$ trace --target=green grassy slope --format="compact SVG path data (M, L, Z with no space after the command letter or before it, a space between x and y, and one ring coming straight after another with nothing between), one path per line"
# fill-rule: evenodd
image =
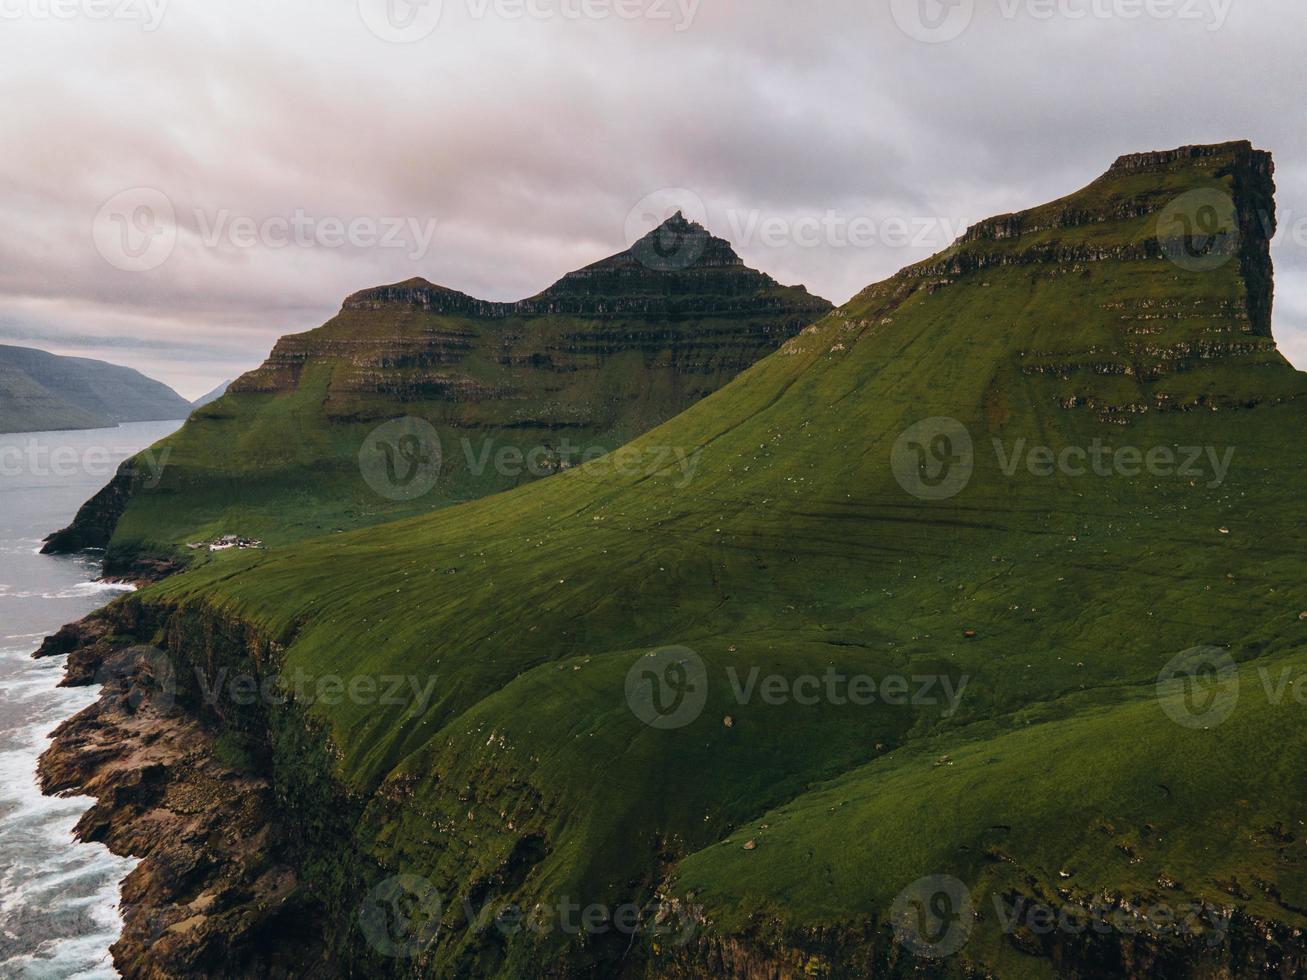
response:
M489 303L418 279L349 296L338 316L314 331L282 338L265 365L234 382L225 396L197 410L183 429L150 451L167 463L160 481L143 465L141 477L119 477L65 533L53 536L52 551L108 545L108 568L124 567L137 555L191 556L181 545L235 532L275 544L417 513L521 485L619 445L690 406L830 309L829 303L745 267L727 243L677 215L628 250L567 276L538 296L516 303ZM426 423L421 450L435 468L435 485L424 492L391 493L366 481L360 457L380 451L370 436L385 422L407 416ZM112 540L100 540L104 527L113 528Z
M447 898L446 929L421 958L388 965L399 975L530 975L561 957L578 970L731 975L861 975L865 970L1047 976L1089 954L1075 936L1004 936L991 902L1013 891L1064 903L1101 895L1228 908L1292 928L1307 927L1301 775L1306 746L1293 681L1307 677L1307 506L1300 491L1307 378L1287 365L1270 339L1268 227L1251 218L1271 201L1270 160L1242 143L1125 159L1088 189L1045 208L984 223L951 249L868 290L681 415L607 458L490 499L262 554L229 555L141 594L147 604L206 606L287 640L282 671L364 678L396 674L435 681L429 703L313 703L339 780L364 804L351 844L385 871L426 876ZM517 902L642 903L662 891L703 917L695 942L468 930L454 896ZM903 888L928 875L955 875L986 913L951 957L918 961L890 940L890 907ZM627 675L650 651L675 644L703 660L707 705L681 728L649 727L627 702ZM1158 673L1180 652L1205 644L1238 663L1239 700L1229 721L1190 728L1171 720L1182 694L1158 695ZM906 700L892 686L871 704L740 701L733 687L757 675L906 677ZM1232 199L1229 233L1169 261L1167 207L1193 190ZM1032 446L1123 450L1105 476L1071 465L1048 476L1003 460ZM964 428L975 453L947 472L970 477L934 500L937 466L916 469L911 427L938 416L956 420L946 447L930 426L918 440L927 456L962 455ZM1235 952L1165 935L1147 946L1182 975ZM698 460L689 485L660 452L670 445ZM1191 446L1202 450L1193 472L1163 462ZM1127 941L1096 952L1118 974Z

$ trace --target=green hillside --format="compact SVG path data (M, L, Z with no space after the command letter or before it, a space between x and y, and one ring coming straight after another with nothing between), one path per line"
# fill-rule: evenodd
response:
M414 518L255 553L228 554L131 598L142 632L208 671L232 653L218 624L238 622L277 643L256 670L361 679L398 675L433 682L430 697L388 706L349 698L251 710L219 704L210 716L268 746L307 886L328 908L324 929L361 976L483 976L1248 975L1298 970L1307 920L1302 692L1307 676L1307 500L1302 493L1307 380L1279 355L1271 335L1270 156L1238 143L1124 158L1086 189L1045 207L981 223L944 253L873 286L686 411L610 456L511 492ZM386 957L358 924L368 887L398 873L424 877L445 897L440 935L411 958ZM471 929L462 906L646 905L660 895L672 903L672 932ZM890 917L906 888L928 875L960 880L979 914L928 934L951 948L896 941ZM1005 929L994 903L1036 899L1062 910L1104 903L1137 927L1139 908L1193 909L1185 928ZM674 718L652 709L669 687L688 697ZM863 678L860 698L827 687L826 677ZM687 485L665 447L699 460ZM260 446L255 429L227 457ZM215 412L244 412L229 395Z
M727 243L677 214L626 251L570 274L539 295L516 303L486 302L418 279L349 296L338 315L317 330L282 338L264 365L231 384L225 396L197 409L183 429L150 450L167 464L159 480L151 468L131 465L47 545L52 552L106 546L109 571L128 570L139 558L193 558L184 546L234 534L275 544L418 513L517 486L606 452L680 412L831 309L830 303L747 268Z

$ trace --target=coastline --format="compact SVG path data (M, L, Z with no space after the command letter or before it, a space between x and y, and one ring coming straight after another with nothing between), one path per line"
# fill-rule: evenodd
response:
M151 646L115 647L113 604L51 635L33 657L67 656L62 687L102 683L98 700L58 726L37 765L41 788L48 795L91 797L95 802L76 824L77 841L104 843L112 853L140 861L121 883L122 934L109 950L122 978L210 976L218 963L227 978L290 977L311 957L315 937L307 930L296 871L276 859L275 801L270 779L252 768L229 765L215 735L176 702L170 664Z
M128 458L170 434L180 423L176 421L127 423L104 429L9 433L0 435L6 461L0 476L0 770L4 776L0 806L0 975L31 980L75 976L84 980L111 980L116 976L108 950L123 930L119 884L138 864L135 859L113 854L105 845L77 843L73 830L94 799L69 793L52 796L42 793L38 772L40 755L48 749L51 730L94 704L100 694L93 676L78 688L59 683L65 672L63 662L33 661L32 652L64 623L82 619L132 589L135 583L115 582L106 577L98 554L90 553L57 558L42 556L42 534L60 525Z

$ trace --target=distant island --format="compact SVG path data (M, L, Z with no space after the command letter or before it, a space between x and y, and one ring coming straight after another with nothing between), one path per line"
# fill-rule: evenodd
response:
M132 369L93 359L61 356L35 349L0 344L0 432L14 432L104 428L127 422L185 419L193 409L191 403L169 387Z

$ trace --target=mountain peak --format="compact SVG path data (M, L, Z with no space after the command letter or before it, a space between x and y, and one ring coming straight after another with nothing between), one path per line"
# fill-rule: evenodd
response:
M686 218L683 211L678 209L627 249L595 265L619 265L632 260L652 273L676 273L695 268L744 268L744 263L728 241L713 236L704 225Z
M687 218L679 208L625 250L567 274L545 290L518 302L498 302L479 299L420 277L358 291L344 300L343 311L374 311L396 306L415 308L430 313L499 318L564 314L590 317L625 316L665 316L756 313L825 313L832 304L809 293L804 286L785 287L764 273L748 268L729 242L712 235L704 225Z

